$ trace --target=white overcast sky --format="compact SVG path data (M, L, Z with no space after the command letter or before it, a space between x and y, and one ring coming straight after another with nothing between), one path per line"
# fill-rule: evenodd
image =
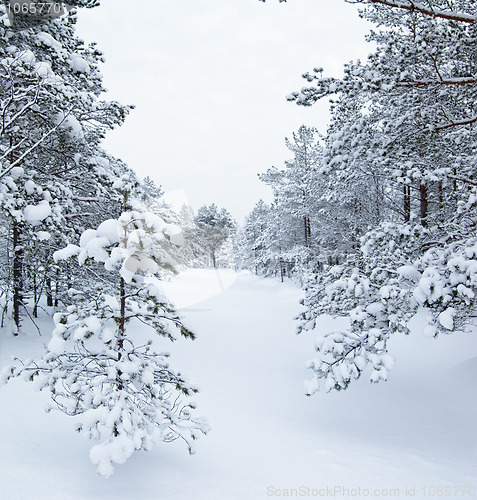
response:
M265 3L254 0L102 0L102 6L90 10L80 9L78 33L87 42L96 41L106 57L103 73L108 98L136 106L123 127L109 133L105 145L108 152L122 159L142 177L149 175L168 192L182 193L194 209L213 202L229 209L240 222L260 198L271 200L270 190L256 176L273 165L280 167L290 155L283 141L303 124L325 131L328 118L328 102L305 109L285 100L286 95L306 84L300 75L316 66L324 67L326 75L342 76L343 63L356 58L365 59L371 48L363 39L371 26L359 18L356 7L341 0L290 0L286 3L270 0Z

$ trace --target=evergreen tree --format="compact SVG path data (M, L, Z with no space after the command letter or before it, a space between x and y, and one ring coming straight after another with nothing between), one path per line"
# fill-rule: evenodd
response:
M161 186L157 186L153 180L147 175L143 180L141 184L141 188L143 192L142 197L141 196L143 202L148 203L148 202L153 203L158 200L162 197L164 193Z
M409 333L408 322L420 307L427 311L426 333L433 336L465 328L471 320L475 306L475 235L470 221L475 218L476 135L475 131L477 86L475 51L477 12L475 2L467 0L421 2L412 0L365 0L358 2L369 6L360 14L378 26L368 37L378 47L365 64L359 61L346 64L343 79L323 77L321 67L303 76L311 85L289 95L288 100L307 106L325 97L333 97L332 122L326 138L321 173L328 178L327 197L339 218L347 219L355 234L341 266L329 266L309 278L305 300L306 310L301 316L300 331L318 329L321 314L348 317L350 329L319 336L317 355L309 364L315 375L307 388L310 395L323 385L326 390L345 388L370 365L372 382L386 379L393 362L387 350L390 336L397 333Z
M101 212L108 211L113 177L127 169L116 160L109 159L98 147L107 130L121 124L130 109L115 102L108 103L98 100L102 91L101 74L97 68L103 57L94 44L87 48L74 34L76 19L72 11L67 16L17 31L12 30L7 15L0 17L0 36L4 42L0 46L0 92L4 97L0 104L3 120L0 129L0 208L9 224L6 259L3 263L11 269L5 276L8 281L2 284L4 313L14 318L14 332L20 327L21 315L31 294L37 304L37 292L45 293L51 303L51 282L57 280L57 269L51 259L52 251L81 233L82 229L96 222L92 216L100 217ZM30 253L38 257L42 254L43 265L31 269ZM0 10L5 14L5 6L1 5ZM36 281L32 285L29 275ZM40 238L34 236L40 231Z
M195 218L191 206L184 204L179 213L180 227L182 228L182 232L184 243L181 249L182 263L188 267L205 267L208 261L208 257L201 244L200 234L200 230L195 221Z
M230 214L225 208L220 209L214 204L199 208L195 221L199 229L200 244L210 256L213 267L217 267L217 256L218 252L229 236L234 224L233 220Z
M270 207L260 201L248 218L241 240L242 253L247 250L250 254L249 258L242 258L246 266L260 274L267 275L280 275L282 279L286 276L295 278L301 281L308 271L315 266L317 261L330 251L330 242L327 236L329 229L323 222L323 211L325 203L323 188L323 181L320 171L322 163L322 149L316 129L302 126L293 135L291 140L286 139L286 145L293 154L293 158L285 162L285 168L281 170L275 167L270 168L263 174L259 174L259 178L272 188L274 200Z
M269 268L266 261L266 256L270 243L267 232L270 226L269 216L270 214L270 207L260 199L246 220L244 228L238 233L238 263L241 268L248 269L258 275L268 275L274 273Z
M77 256L80 265L96 267L100 263L111 276L116 286L103 287L100 283L93 289L70 289L69 293L74 301L65 311L55 315L55 328L45 354L41 360L28 362L22 367L12 367L4 374L6 379L19 376L36 382L36 388L49 390L53 401L59 409L68 415L78 417L77 431L100 442L91 448L90 457L101 475L108 476L113 472L113 463L123 463L136 450L149 450L156 441L170 442L181 437L188 445L189 451L193 453L192 441L209 429L204 419L193 417L194 403L186 403L182 398L197 392L196 388L187 383L181 374L170 367L167 353L155 350L162 345L148 336L153 333L173 341L178 334L194 340L194 334L183 324L151 278L160 268L170 268L173 262L168 252L175 229L153 214L141 211L137 209L125 211L119 218L105 221L95 230L90 229L84 232L78 245L70 245L54 254L57 262ZM140 325L134 334L129 331Z

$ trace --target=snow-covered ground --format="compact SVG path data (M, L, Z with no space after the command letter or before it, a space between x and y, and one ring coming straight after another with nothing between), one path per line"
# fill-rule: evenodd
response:
M165 288L199 338L194 342L180 340L168 348L172 354L171 362L200 387L198 414L207 416L213 431L197 442L197 455L189 456L183 443L160 444L151 452L134 454L126 464L116 466L114 475L107 479L97 476L88 456L91 443L73 432L72 420L58 412L43 413L48 394L36 393L29 384L17 380L0 389L0 498L7 500L137 500L236 500L284 497L321 498L472 498L477 492L462 487L477 487L477 445L476 420L477 339L475 334L456 334L434 340L423 337L416 318L413 336L395 339L391 348L398 360L388 382L372 386L365 378L355 383L345 392L304 397L303 382L309 375L303 365L313 354L313 334L296 335L294 317L298 312L301 292L295 286L231 271L189 270ZM33 329L29 334L13 339L0 331L0 353L2 366L15 354L24 359L40 353L49 336L40 337ZM332 328L332 320L324 319L322 328ZM40 325L46 333L50 329L45 318Z

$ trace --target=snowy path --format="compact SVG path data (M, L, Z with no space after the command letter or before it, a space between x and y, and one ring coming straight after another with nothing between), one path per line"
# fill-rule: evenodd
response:
M455 335L436 340L425 339L420 334L396 340L394 349L398 362L389 382L375 386L363 379L344 393L323 394L310 398L303 396L303 381L308 375L303 363L312 356L313 336L296 336L293 318L299 310L300 291L290 285L281 285L274 281L225 271L189 270L166 288L188 323L199 334L196 342L179 341L171 347L173 365L180 368L202 390L198 397L199 413L208 417L213 431L198 441L196 456L189 457L182 442L159 446L149 453L137 453L108 480L96 476L88 458L89 443L73 433L69 419L60 414L45 414L41 411L45 396L34 392L24 383L16 382L0 390L0 482L4 498L10 500L36 499L41 500L181 500L257 500L282 496L321 498L359 498L352 489L369 489L370 498L384 488L381 498L390 497L394 488L405 499L407 488L416 488L414 498L425 498L422 487L477 486L476 391L475 387L477 342L474 335ZM0 343L2 362L17 344L20 356L26 356L26 339L7 339Z

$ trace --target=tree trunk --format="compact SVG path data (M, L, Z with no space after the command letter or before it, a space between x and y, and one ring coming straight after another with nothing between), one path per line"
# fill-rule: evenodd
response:
M439 201L439 210L440 222L444 224L444 198L443 185L441 181L438 183Z
M58 267L56 270L55 293L55 297L54 306L57 307L58 307L59 303L60 283L60 271Z
M122 358L122 353L124 349L125 331L125 327L126 319L125 321L126 311L126 299L125 282L122 277L120 280L120 314L118 324L118 332L116 345L117 347L118 356L117 361L119 362ZM122 391L124 387L122 379L122 372L118 367L116 374L117 391ZM115 426L113 430L114 436L116 437L120 434L116 426Z
M24 250L21 243L21 229L20 225L17 221L13 221L13 317L16 329L13 335L17 335L20 327L21 321L20 308L22 304L23 276L23 252ZM11 149L10 156L10 163L14 163L15 159L20 155L17 149ZM13 148L14 139L10 135L10 147Z
M125 333L126 331L126 284L123 277L121 279L119 286L120 307L118 329L118 338L116 343L118 350L118 361L121 361L123 354ZM118 381L118 389L122 389L123 385L122 381ZM118 376L122 374L119 369L118 371Z
M13 224L13 317L17 332L20 328L21 320L20 309L22 305L23 293L22 295L23 287L23 248L21 242L21 228L18 222L14 221Z
M428 194L427 187L422 183L420 183L420 214L421 222L422 226L426 227L427 225L428 209Z
M305 247L309 247L310 246L311 232L311 227L310 220L309 216L304 216L304 235Z
M404 219L405 223L410 221L411 213L411 190L410 186L405 185L403 188L403 201Z
M118 331L116 344L118 355L117 362L121 361L124 348L126 317L126 284L124 278L120 277L120 313L118 321ZM122 371L118 367L116 373L117 390L121 392L124 388L122 377ZM123 244L125 248L127 245L127 229L124 227L124 237ZM127 207L127 194L125 194L123 198L123 211L125 211ZM120 434L115 424L113 431L115 438Z
M33 316L34 318L38 318L38 303L39 299L38 294L37 277L35 271L33 274L33 292L34 296L33 309Z
M52 284L50 276L49 275L46 279L46 293L47 305L48 307L52 307L53 305L52 288Z

